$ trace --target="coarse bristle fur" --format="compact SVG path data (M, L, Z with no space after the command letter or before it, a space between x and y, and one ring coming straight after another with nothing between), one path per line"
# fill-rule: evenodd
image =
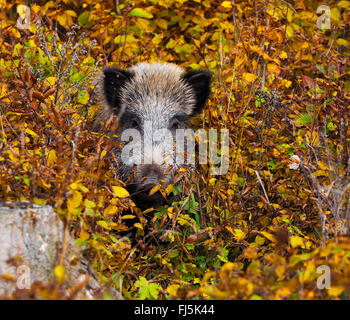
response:
M197 75L202 75L209 89L209 85L211 80L211 73L207 71L193 71L185 74L183 69L176 65L169 63L140 63L124 71L115 67L106 67L94 80L95 89L94 92L99 108L96 118L95 125L98 125L102 121L106 121L113 112L116 116L120 116L127 107L134 108L147 108L151 105L161 107L162 110L154 108L156 112L172 113L180 111L187 115L195 115L200 111L209 95L209 91L204 91L197 92L196 79ZM121 82L110 83L119 91L112 94L118 97L114 102L119 105L113 105L107 100L105 83L107 82L110 73L119 73ZM145 115L152 110L143 110Z
M121 101L127 105L134 108L139 108L141 114L147 114L150 110L141 110L148 106L154 106L156 111L171 115L181 111L190 116L193 111L195 100L195 96L193 91L189 84L185 82L183 77L184 73L183 69L175 65L167 63L162 64L158 63L153 64L141 63L129 69L134 75L131 81L126 83L125 87L121 91Z
M117 178L126 182L135 173L134 181L126 186L130 193L138 194L133 199L140 206L146 207L159 201L163 197L149 196L148 188L160 183L165 185L172 183L177 167L184 165L176 163L176 156L174 140L178 129L187 129L189 125L189 119L200 112L204 106L210 92L211 72L202 70L191 71L186 73L183 69L173 64L165 63L140 63L126 70L115 67L105 67L95 80L95 95L99 104L99 109L94 126L99 127L100 122L106 122L113 113L118 119L118 127L112 135L121 137L122 141L129 141L125 146L132 146L132 152L124 153L127 148L113 150L118 162ZM130 129L136 129L137 135L133 136L131 141L123 139L123 134L129 135ZM170 136L163 135L164 129ZM145 143L151 140L151 145Z

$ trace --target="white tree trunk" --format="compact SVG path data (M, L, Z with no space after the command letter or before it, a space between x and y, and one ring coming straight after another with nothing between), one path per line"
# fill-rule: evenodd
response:
M66 240L65 235L64 225L57 215L50 206L41 206L24 202L8 203L0 205L0 297L9 298L46 298L38 296L38 288L49 288L55 292L59 292L59 297L79 299L86 298L102 298L103 293L107 291L101 284L96 275L82 255L81 249L76 246L73 240L66 231ZM65 270L65 282L58 284L53 270L59 264L63 265ZM108 290L112 298L121 298L116 290Z

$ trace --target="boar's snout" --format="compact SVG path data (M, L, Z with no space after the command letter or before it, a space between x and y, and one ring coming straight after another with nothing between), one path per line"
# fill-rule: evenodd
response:
M164 180L165 176L160 166L156 164L147 164L140 167L141 178L136 180L139 182L127 186L128 190L133 194L133 199L137 206L142 210L152 207L158 207L163 204L165 200L162 195L158 192L151 195L149 194L151 190L155 185L162 184Z
M163 175L162 171L159 165L155 164L146 164L148 165L143 165L141 169L141 182L140 187L153 187L153 186L161 183L161 178L162 180Z

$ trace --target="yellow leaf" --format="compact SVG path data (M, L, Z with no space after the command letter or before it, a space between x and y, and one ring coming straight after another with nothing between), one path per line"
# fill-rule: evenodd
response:
M231 1L224 1L221 3L221 7L222 6L226 8L232 8L232 4Z
M85 193L86 193L90 190L83 185L84 184L79 183L78 186L80 190L81 191Z
M122 220L127 219L133 219L137 216L130 214L126 214L121 217Z
M235 228L234 231L234 238L238 241L240 241L244 239L246 234L246 233L241 230L237 228Z
M216 180L218 180L216 178L212 178L210 179L209 180L209 185L214 185Z
M80 91L78 95L78 99L77 99L79 103L83 104L87 104L89 100L90 97L88 92L86 91Z
M286 27L286 33L288 37L292 37L294 33L293 27L289 25Z
M55 2L53 1L50 1L46 2L42 9L43 14L44 13L50 8L56 7L55 6Z
M289 288L284 286L285 287L280 287L282 288L277 289L276 294L276 299L284 299L290 296L291 294L291 292Z
M173 217L173 209L175 208L171 207L168 207L167 212L168 215L170 219Z
M322 161L318 161L317 163L319 167L321 170L326 170L324 171L328 170L328 168Z
M156 22L157 25L161 28L165 30L166 30L168 26L168 22L164 19L158 19Z
M243 73L243 79L248 82L252 82L256 80L258 77L255 75L251 73Z
M40 199L36 197L34 197L33 201L35 204L42 205L46 205L47 201L48 200L42 199Z
M258 246L260 246L264 244L265 240L265 238L264 238L259 235L257 235L255 239L255 244Z
M55 85L56 81L56 77L48 77L45 79L46 85L47 83L50 87L51 86Z
M279 56L279 58L284 59L286 59L288 56L286 52L284 51L282 51Z
M158 184L159 185L155 185L151 190L149 194L149 195L153 195L154 194L158 191L159 191L161 186Z
M267 68L268 72L278 75L280 71L280 68L274 63L269 63L267 66Z
M170 184L166 187L165 192L169 195L173 190L173 186L174 188L173 184Z
M84 203L85 208L90 209L94 208L96 206L95 202L91 201L87 199L86 200L85 198Z
M224 227L233 235L234 234L233 229L229 226Z
M150 212L154 211L154 208L149 208L145 210L144 209L143 214L151 213Z
M124 198L129 196L129 192L125 189L119 186L112 186L113 193L115 196L120 198Z
M73 191L74 190L78 189L78 184L79 183L75 182L71 184L70 183L70 187Z
M180 287L180 285L176 284L171 284L173 285L169 285L166 290L167 290L167 292L171 295L176 297L177 296L177 292Z
M30 8L30 10L34 12L34 13L38 13L40 10L40 6L38 5L32 5Z
M281 83L282 86L286 88L289 88L291 86L292 82L289 80L283 79Z
M235 59L235 67L238 68L242 63L246 61L246 56L242 57L240 57Z
M2 98L1 100L3 100L5 102L9 102L11 101L7 98L3 98L4 97L8 95L8 90L6 84L1 84L0 89L0 98Z
M162 34L158 34L152 38L152 41L154 45L157 45L161 43L163 36Z
M102 150L101 154L101 158L102 160L107 153L107 150Z
M64 282L65 270L64 266L60 265L57 265L54 269L54 273L58 282L61 283L63 283Z
M328 289L328 294L331 296L336 297L340 295L344 290L344 287L339 286L335 287L335 286Z
M281 279L282 279L286 268L285 267L284 265L279 265L275 268L275 272L277 276Z
M12 29L12 32L15 37L19 39L20 37L21 39L21 33L17 30L19 29Z
M338 23L339 21L340 23L340 14L339 9L335 7L336 8L332 8L331 11L331 12L330 16L332 20Z
M143 230L143 227L141 223L135 223L134 226L139 229Z
M337 3L338 8L339 7L344 8L350 10L350 1L345 1L343 0Z
M71 211L79 207L82 202L82 196L80 192L78 191L74 191L72 197L68 198L67 203L67 207L69 211Z
M336 40L336 42L338 45L347 46L349 45L349 42L347 40L340 38Z
M51 188L51 184L47 183L40 177L36 180L36 181L39 186L45 189L47 189Z
M257 249L258 248L248 247L249 248L245 249L244 253L244 257L249 259L254 260L258 258Z
M152 14L147 12L141 8L135 8L131 10L128 15L132 17L138 17L148 19L154 18Z
M24 47L19 43L15 45L13 51L13 56L20 56L21 54L21 49Z
M75 17L77 17L77 15L75 11L70 10L66 10L65 13L70 16Z
M261 234L269 240L275 243L277 243L277 241L274 235L270 233L263 231L261 231L260 234Z
M35 132L28 128L26 128L25 131L27 133L35 138L38 138L38 136Z
M97 104L95 104L91 106L88 110L88 115L89 119L93 119L95 116L99 108L99 105Z
M56 165L57 157L56 153L54 149L53 149L49 151L47 157L46 162L47 166L52 167L55 163Z
M237 265L236 263L228 262L227 262L222 266L221 271L222 272L232 271L236 269L237 269Z
M290 243L293 248L300 247L302 247L304 244L304 242L302 238L298 236L291 236L290 239Z
M316 276L316 269L313 263L311 262L309 262L306 267L305 271L300 273L299 277L299 281L302 282L308 282L313 281Z
M97 224L106 229L109 230L111 229L110 224L110 223L105 222L107 221L99 220L101 221L97 221Z
M116 206L112 205L107 206L104 210L103 215L103 216L112 215L116 213L118 212L116 211L118 211Z
M57 18L58 22L64 27L66 27L68 23L68 21L67 16L63 14L64 15L58 15Z
M240 241L244 239L246 234L246 233L241 230L242 229L236 228L233 230L230 226L226 226L226 228L234 237L237 241Z
M89 239L90 235L89 233L83 230L81 230L80 234L80 238L84 240L85 240Z

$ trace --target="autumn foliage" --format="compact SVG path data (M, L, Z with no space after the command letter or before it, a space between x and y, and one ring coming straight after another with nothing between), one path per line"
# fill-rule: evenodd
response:
M129 299L348 299L350 295L350 64L349 56L350 1L327 1L331 11L330 29L318 29L316 8L323 3L309 0L286 1L132 0L110 1L75 0L39 1L30 6L31 22L29 28L16 28L19 1L0 1L0 201L29 201L38 204L50 204L65 222L69 224L79 246L89 248L89 257L98 274ZM173 62L187 69L208 69L214 73L213 90L206 109L192 124L198 128L230 129L229 172L221 176L210 176L210 165L197 166L195 170L182 170L178 174L183 183L182 188L172 186L161 192L180 194L180 200L167 207L148 209L149 227L143 213L136 207L116 175L111 149L119 146L108 133L114 119L106 122L101 132L92 131L91 126L98 107L92 97L93 78L103 66L112 65L124 68L142 61ZM319 289L316 282L323 272L317 273L319 266L328 266L331 273L331 288ZM120 237L120 232L127 230L127 222L134 218L138 234L136 244Z

